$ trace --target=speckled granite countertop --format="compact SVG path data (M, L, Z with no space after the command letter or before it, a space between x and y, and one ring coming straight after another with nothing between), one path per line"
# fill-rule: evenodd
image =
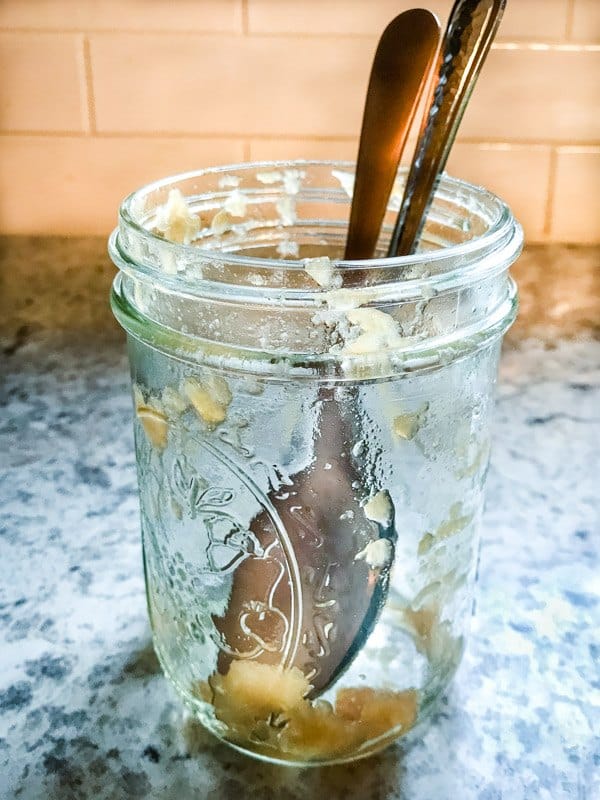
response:
M509 335L502 360L495 443L489 479L477 607L471 639L456 681L423 740L404 753L397 747L352 766L299 771L257 764L212 741L188 719L160 673L151 647L143 586L127 366L122 334L111 318L106 299L112 272L102 240L0 239L0 797L33 799L208 798L327 798L331 800L517 800L529 798L592 800L600 796L600 607L599 586L600 346L596 340L600 321L600 274L597 249L531 248L514 270L522 292L522 316Z

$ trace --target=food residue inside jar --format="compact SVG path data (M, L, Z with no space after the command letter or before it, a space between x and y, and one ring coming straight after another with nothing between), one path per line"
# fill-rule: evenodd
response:
M343 355L376 354L401 345L403 341L398 329L397 322L388 314L377 309L369 308L356 308L346 312L347 319L353 327L352 332L359 331L358 335L347 340L342 351Z
M183 391L202 420L210 427L215 427L225 420L228 408L232 401L232 394L225 379L217 375L209 374L201 378L189 377L184 381Z
M320 286L326 288L334 287L339 288L342 284L342 276L336 270L332 262L328 256L309 258L305 259L304 268L308 275Z
M172 189L169 193L167 202L156 209L154 224L154 230L169 241L180 244L189 245L197 235L200 229L200 217L193 213L189 207L185 198L179 189Z
M133 384L133 396L136 415L141 424L145 434L150 443L159 450L163 450L166 446L168 441L168 420L161 403L157 398L149 398L145 400L141 389L137 384Z
M189 401L184 398L177 390L170 386L165 386L160 394L154 395L147 390L143 390L139 384L133 383L133 396L136 415L140 422L146 436L152 445L161 451L166 447L168 442L169 424L174 421L185 412L189 405Z
M224 174L219 178L218 183L219 187L222 188L238 187L241 181L241 177L234 175Z
M223 208L213 216L211 223L211 232L217 235L221 235L231 229L233 222L233 218L231 214Z
M163 390L161 396L161 401L165 412L170 419L175 419L185 412L189 405L189 401L184 398L177 390L170 386L166 386Z
M267 753L302 759L330 758L350 753L383 735L391 738L407 731L415 722L417 711L417 692L413 688L405 691L379 690L363 687L338 689L334 706L326 700L310 701L308 697L311 687L308 680L296 666L289 669L253 661L233 661L226 675L215 673L208 680L194 686L194 694L213 706L216 718L227 727L226 737L240 744L250 742Z
M441 608L434 602L430 602L416 608L408 607L403 610L404 625L412 635L418 651L425 654L432 665L446 661L457 662L463 645L463 636L454 636L449 620L441 620Z
M363 507L363 511L367 519L376 523L384 527L388 527L392 522L394 510L388 490L381 490L373 495Z
M138 406L136 409L137 416L141 423L148 440L159 449L165 449L168 439L168 422L165 414L158 410L149 406Z
M393 559L394 547L390 540L383 537L369 542L364 549L355 556L355 561L364 560L371 569L381 569L390 565Z
M289 195L285 195L276 202L276 209L280 217L281 224L285 226L290 226L294 224L297 218L296 209L296 200L294 196Z
M348 197L352 199L354 190L355 176L353 173L349 173L338 170L332 170L331 174L339 183L341 187Z
M234 189L228 196L225 201L223 207L224 211L234 217L244 217L246 213L247 203L247 197L238 189Z
M261 183L265 185L271 185L283 181L283 175L280 171L272 170L273 171L257 172L256 175L256 179Z
M418 411L400 414L395 417L392 422L392 429L395 435L400 439L411 440L414 438L422 424L430 404L425 403Z
M464 513L462 502L457 502L452 505L449 510L448 517L440 523L437 529L433 532L426 532L421 539L418 546L418 554L422 556L431 549L433 545L451 537L465 529L473 520L473 513Z
M277 253L284 258L297 258L299 255L299 244L291 239L283 239L277 243Z

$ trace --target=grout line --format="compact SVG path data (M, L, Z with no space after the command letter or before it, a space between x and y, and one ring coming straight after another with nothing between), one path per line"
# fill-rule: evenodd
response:
M545 236L550 237L554 212L556 188L557 156L557 149L553 148L550 155L548 186L548 193L545 211L545 215L543 232Z
M310 143L356 143L358 137L344 135L334 136L282 134L274 133L254 134L245 139L235 132L196 132L158 131L103 131L93 130L93 137L99 139L171 139L245 141L272 141ZM520 149L573 148L594 151L600 149L600 140L530 140L463 137L458 136L457 144L484 146L493 148ZM41 138L81 138L91 133L74 130L38 130L18 129L0 131L0 138L22 137Z
M90 45L88 37L84 35L83 44L83 52L85 81L88 121L88 129L91 134L95 134L97 130L96 123L96 115L91 56Z
M331 142L335 143L342 142L356 142L358 139L358 135L321 135L317 134L313 135L304 135L281 133L268 133L260 133L246 134L248 141L271 141L275 140L279 141L298 142L309 142L313 143L320 142ZM211 137L215 136L219 137L226 136L232 137L238 135L233 133L225 134L214 133L216 134L203 134Z
M88 131L56 130L24 130L0 131L0 138L16 138L20 137L35 138L84 138L90 135Z
M249 33L249 15L248 0L241 0L242 29L243 34L247 36Z
M147 139L166 138L200 140L231 140L242 141L242 135L238 132L205 132L160 130L144 131L101 131L95 130L94 138L105 139L136 138ZM292 134L266 133L262 134L250 135L250 139L271 141L276 140L310 142L329 141L338 142L356 142L357 136L300 136ZM0 130L0 138L24 136L37 137L80 137L86 134L76 130L47 130L15 129L13 130Z
M600 52L600 44L592 43L567 42L554 40L550 41L520 41L503 41L497 42L492 45L492 50L499 51L522 51L545 52Z
M580 140L575 138L565 139L546 139L542 138L533 140L531 139L503 139L468 137L461 137L459 134L456 140L457 144L484 145L486 146L514 148L527 148L531 149L553 147L569 147L569 146L589 148L596 148L600 146L600 140Z
M94 130L92 136L97 139L155 139L164 138L171 139L243 141L272 141L310 143L356 143L357 136L300 136L293 134L280 134L274 133L254 134L245 140L236 132L185 132L163 131L102 131ZM600 150L600 141L579 140L517 140L466 137L462 139L459 135L456 141L460 144L497 148L516 149L545 149L550 148L561 149L565 148L592 151ZM0 130L0 138L22 137L41 138L82 138L90 135L90 133L76 130L40 130L19 129L15 130Z
M151 35L162 36L174 35L179 36L227 36L240 37L240 29L173 29L141 28L131 29L115 27L111 28L77 27L51 28L31 26L9 27L0 27L0 34L33 34L40 35L71 34L118 35L147 36Z
M217 37L238 38L242 35L263 39L286 39L291 38L303 40L327 39L334 40L359 40L377 42L377 31L364 33L328 31L276 31L272 32L250 31L248 19L242 16L242 31L225 29L204 30L182 29L169 30L161 29L135 29L109 28L97 29L92 27L80 28L60 28L22 27L0 28L0 34L10 34L14 33L43 35L66 34L92 34L96 36L110 35L129 36L147 36L166 37L171 35L179 37ZM567 42L563 39L523 39L507 37L498 39L492 46L492 50L518 50L584 52L600 52L600 44L587 42ZM567 18L567 28L572 24L572 19ZM243 0L242 13L248 1Z
M566 19L565 30L565 37L567 40L571 40L573 32L574 23L575 7L575 0L568 0Z
M81 122L81 130L77 132L83 136L88 136L91 132L89 109L86 60L85 51L85 37L82 33L73 38L76 44L77 65L79 115ZM39 133L45 134L46 130Z
M502 150L521 149L525 148L532 149L542 149L557 143L553 141L538 140L508 139L505 138L499 139L492 137L482 138L465 136L463 137L459 134L456 139L456 144L461 145L467 145L487 147Z
M600 153L600 145L579 145L570 143L568 144L556 145L557 155L561 153L572 154L576 153L581 154L596 154Z

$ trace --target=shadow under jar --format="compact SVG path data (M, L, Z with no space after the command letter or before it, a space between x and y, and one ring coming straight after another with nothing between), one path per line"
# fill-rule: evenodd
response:
M140 189L123 202L109 251L119 270L111 293L114 313L127 332L136 416L135 429L147 595L156 651L167 677L206 728L241 751L273 762L323 764L363 758L416 728L453 676L462 655L472 609L483 489L490 448L490 424L501 339L516 314L516 289L507 272L522 247L522 231L505 204L484 189L443 177L417 255L400 258L342 262L353 177L351 163L287 162L238 165L175 176ZM383 255L401 193L402 173L387 214L378 252ZM182 244L169 241L164 209L180 204L184 217L170 219Z

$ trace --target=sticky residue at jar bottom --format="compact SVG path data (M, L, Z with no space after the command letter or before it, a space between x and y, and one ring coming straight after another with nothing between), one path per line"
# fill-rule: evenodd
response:
M338 689L334 706L326 700L310 701L307 697L311 688L307 679L297 667L287 669L253 661L234 661L225 676L215 672L208 681L196 683L193 694L213 706L216 719L223 725L223 737L241 745L251 743L256 750L267 756L307 760L339 758L356 753L360 749L367 749L370 742L386 735L386 743L390 741L390 731L395 737L403 734L412 727L416 719L418 706L416 690L396 691L360 687Z

